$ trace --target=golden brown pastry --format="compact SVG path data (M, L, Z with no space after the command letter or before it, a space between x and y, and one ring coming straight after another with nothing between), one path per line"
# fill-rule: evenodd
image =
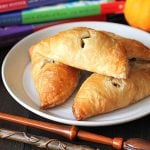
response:
M113 38L116 38L114 39L121 41L124 46L127 52L128 58L129 59L135 58L138 59L146 60L150 60L150 49L140 42L136 40L132 39L130 39L123 37L120 36L112 33L110 32L106 32L106 34L107 34Z
M128 63L128 59L136 58L137 59L146 59L150 60L150 49L145 46L141 43L137 41L121 37L112 33L107 32L103 31L99 31L92 29L84 27L78 27L72 29L61 32L60 32L52 37L45 39L47 42L47 47L43 47L43 49L39 50L39 53L44 56L49 58L53 58L55 60L74 67L89 71L94 72L101 74L118 78L127 78L129 68Z
M47 45L43 46L43 48L38 51L40 54L48 58L51 58L55 60L74 67L93 72L96 72L100 74L111 76L119 78L126 78L128 73L128 60L127 56L126 51L123 45L117 40L108 35L104 32L96 31L96 30L84 27L80 27L72 29L62 32L61 32L52 37L44 39L47 41Z
M78 92L75 98L73 106L73 112L77 120L82 120L92 116L112 111L121 108L125 107L142 99L145 97L150 95L150 69L147 65L147 67L142 67L134 64L131 69L130 73L129 78L125 79L119 79L102 75L94 73L83 83Z
M58 62L52 60L45 57L38 53L38 49L42 49L47 43L46 43L43 41L31 47L29 51L31 59L32 64L32 68L31 70L33 79L40 98L40 107L44 109L56 106L65 102L68 98L73 92L78 83L79 77L79 70L68 66Z

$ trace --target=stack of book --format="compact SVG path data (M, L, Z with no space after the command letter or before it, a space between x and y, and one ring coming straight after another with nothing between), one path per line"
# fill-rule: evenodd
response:
M122 13L125 1L123 0L119 1L115 0L88 0L90 1L84 0L0 0L0 47L4 47L7 46L12 45L27 35L38 30L57 24L69 22L82 21L108 21L108 19L107 15L110 14L115 14Z

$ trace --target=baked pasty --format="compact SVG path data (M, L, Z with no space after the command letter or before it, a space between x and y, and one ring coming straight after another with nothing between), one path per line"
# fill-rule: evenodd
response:
M129 77L126 79L119 79L94 73L83 83L78 92L74 100L73 109L74 116L75 116L77 120L82 120L92 116L112 111L121 108L125 107L142 99L145 97L150 95L150 69L148 65L146 67L142 67L134 64L131 70Z
M35 86L39 95L40 99L40 107L44 109L56 106L61 104L64 103L73 92L78 83L80 72L79 70L63 64L47 58L38 53L38 49L42 49L46 45L45 41L43 41L31 47L29 51L31 59L32 67L31 71L33 80L34 80Z
M134 58L139 59L150 60L150 49L145 46L141 43L135 40L124 38L118 35L109 32L103 31L98 31L90 28L82 27L78 27L76 28L70 29L59 33L53 36L46 39L47 40L47 44L49 48L43 47L43 49L39 50L39 53L44 56L49 58L53 58L55 60L68 65L71 66L92 72L95 72L99 74L110 76L117 78L127 78L129 70L128 60Z
M112 76L118 78L126 78L128 73L128 60L125 48L124 47L120 42L108 35L104 32L96 31L96 30L84 27L80 27L72 29L63 32L59 32L59 33L51 37L45 39L47 42L47 48L46 46L39 50L38 52L43 56L54 59L55 60L73 67L105 75Z

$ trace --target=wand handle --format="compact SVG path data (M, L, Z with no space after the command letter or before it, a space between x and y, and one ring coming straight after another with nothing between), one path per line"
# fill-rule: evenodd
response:
M59 135L63 136L71 140L72 140L77 137L78 128L75 126L59 125L60 124L48 123L44 122L35 120L22 117L8 114L4 113L1 113L0 111L0 119L16 123L28 126L33 127L47 131L58 134Z

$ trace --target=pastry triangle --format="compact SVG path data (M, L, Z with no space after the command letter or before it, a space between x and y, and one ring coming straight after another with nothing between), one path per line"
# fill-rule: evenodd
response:
M43 56L54 59L55 60L70 66L89 71L94 72L105 75L112 76L118 78L126 78L128 74L128 60L125 48L124 47L121 42L119 42L108 35L104 32L96 31L96 30L84 27L79 27L77 28L71 29L63 32L59 32L59 33L49 38L47 38L43 41L47 41L47 46L44 46L42 50L41 48L38 52Z
M108 112L110 112L117 109L125 107L142 99L150 95L150 69L149 65L148 65L144 67L140 64L139 65L134 63L132 66L130 74L128 78L126 79L119 79L94 73L89 77L86 80L82 85L79 90L74 100L73 109L74 116L75 116L77 120L83 120L90 117Z
M30 54L32 67L31 72L33 80L34 80L35 86L39 95L40 99L40 107L44 109L54 107L63 103L66 101L67 101L68 97L72 94L78 83L80 72L79 70L63 64L47 58L38 53L38 50L42 48L44 44L46 45L46 43L42 43L38 43L30 48L29 52Z

